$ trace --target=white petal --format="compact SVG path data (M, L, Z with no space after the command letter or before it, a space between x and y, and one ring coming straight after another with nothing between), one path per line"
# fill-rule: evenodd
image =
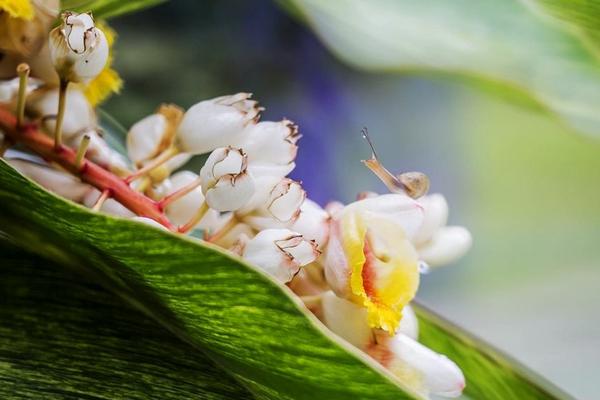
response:
M415 200L403 194L387 194L374 197L368 198L352 203L346 209L359 208L366 216L371 215L383 217L401 226L408 238L412 238L415 234L422 223L423 219L423 209Z
M7 159L6 161L24 175L30 178L49 190L61 196L76 202L82 202L87 193L95 189L91 186L82 182L72 175L62 171L55 170L47 166L40 165L36 163L28 161L16 159Z
M371 328L369 329L366 309L335 295L331 290L322 295L323 323L333 332L353 345L360 349L365 349L372 340L373 336Z
M301 234L307 239L316 241L318 245L319 249L323 249L327 243L329 235L329 226L330 218L329 214L316 203L309 199L305 199L300 209L300 213L297 219L290 227L290 229Z
M340 230L340 221L332 220L330 224L329 239L325 252L324 270L326 279L332 290L340 297L347 298L351 295L350 290L350 285L349 281L351 273L347 260L345 251L342 242L342 234Z
M419 329L418 320L416 315L414 311L410 305L406 305L402 310L402 318L399 327L396 332L403 334L409 337L414 340L418 340Z
M167 129L168 123L164 115L157 113L148 116L137 122L131 127L127 135L127 149L129 157L134 163L138 164L144 161L152 158L156 156Z
M258 162L270 163L278 165L285 165L291 163L295 159L297 152L297 147L296 143L300 137L297 126L287 119L279 122L266 121L255 124L249 125L240 137L238 142L236 142L236 146L244 149L247 153L251 163Z
M384 366L417 391L426 395L431 394L447 397L459 397L466 384L463 373L457 365L445 356L434 352L416 341L403 334L396 334L387 344L394 357L389 364Z
M18 93L19 87L20 79L19 77L9 80L0 80L0 103L10 103L16 99ZM29 78L27 84L26 93L28 94L44 83L37 79L33 78Z
M293 163L288 165L278 166L271 164L250 164L247 169L248 173L253 177L255 184L255 192L253 196L243 208L239 210L241 214L246 214L263 206L268 203L269 196L274 186L284 177L292 171L295 166Z
M218 180L216 184L205 193L206 201L210 208L219 211L234 211L244 206L250 199L254 193L254 182L252 177L247 172L234 177L226 176Z
M253 123L258 116L259 109L257 103L249 99L251 94L243 93L231 96L226 96L210 100L203 101L194 105L185 113L177 132L179 146L183 151L195 154L200 154L208 152L220 147L233 145L241 134L246 125Z
M447 226L438 230L431 240L423 245L418 247L418 251L420 258L430 266L435 267L452 263L464 255L470 248L472 244L472 238L470 233L466 228L459 226Z
M423 208L424 212L424 218L422 224L413 238L413 242L417 245L427 242L437 231L437 230L446 225L448 216L448 205L443 195L439 194L431 194L417 200Z
M203 192L206 194L209 189L222 177L229 175L238 175L245 171L246 163L246 156L240 149L228 148L217 148L210 154L200 171L200 175L202 182Z
M239 150L230 150L229 148L224 157L213 164L212 169L213 176L217 178L228 174L235 175L243 172L245 167L245 157L243 153Z
M63 139L67 141L86 130L93 129L96 125L96 118L93 109L82 91L72 85L67 91L66 102L66 108L63 123ZM41 89L32 93L27 100L28 111L33 113L36 116L42 118L43 126L48 133L53 134L55 127L55 119L58 108L58 89Z
M165 212L172 223L176 225L183 225L192 219L204 202L204 196L199 186L182 197L176 200L167 206ZM181 171L176 173L169 179L168 186L168 193L172 193L197 180L198 176L190 171ZM165 185L161 188L157 189L162 193L167 191L163 189Z
M72 67L74 75L78 77L80 82L86 82L96 77L104 68L108 60L109 48L107 40L103 32L100 29L96 28L85 33L86 43L88 50L78 57Z
M284 178L272 189L267 207L266 207L271 216L281 222L287 222L297 217L300 211L300 207L306 197L306 193L300 184L290 179Z
M108 198L103 204L100 210L105 213L117 216L131 218L136 216L136 215L120 203L112 198ZM100 191L94 188L94 189L87 193L83 200L83 203L86 207L91 208L95 205L98 199L101 195Z
M301 266L305 265L315 260L318 256L318 252L313 244L305 240L298 234L286 229L269 229L260 232L246 244L243 253L243 257L250 262L259 266L278 280L283 283L289 282L299 270Z

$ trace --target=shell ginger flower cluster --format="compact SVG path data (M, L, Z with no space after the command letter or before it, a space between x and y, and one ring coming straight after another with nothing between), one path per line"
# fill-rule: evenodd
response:
M448 204L441 194L426 195L430 183L425 175L413 172L395 175L384 168L375 154L363 163L389 187L390 194L362 193L350 204L332 202L323 208L309 199L301 184L287 177L294 168L300 136L298 126L289 120L259 121L262 109L249 93L239 93L201 101L186 110L166 103L130 127L126 140L126 155L110 147L98 126L95 106L81 85L94 80L110 62L106 35L89 14L63 14L62 24L46 35L49 50L46 62L53 66L59 80L31 77L30 65L20 64L9 79L0 82L0 135L4 159L19 171L60 196L95 210L207 241L235 253L293 291L327 328L387 368L404 386L423 396L459 397L466 383L457 364L419 343L418 321L410 305L418 289L421 273L456 260L468 250L472 241L469 232L460 226L447 226ZM198 170L188 170L188 160L203 155L203 166Z

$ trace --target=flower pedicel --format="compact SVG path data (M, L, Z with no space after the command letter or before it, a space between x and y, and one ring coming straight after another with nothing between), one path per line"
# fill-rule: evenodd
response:
M297 126L288 120L258 122L262 109L249 93L239 93L199 102L185 111L174 105L164 105L132 126L127 137L127 159L111 148L101 136L95 115L95 108L79 86L68 87L69 83L88 83L106 67L109 57L107 36L89 14L64 13L61 25L48 34L47 17L41 14L30 21L42 23L49 49L49 57L60 79L57 83L23 64L5 81L0 82L0 136L5 161L52 192L97 211L108 213L181 234L201 234L206 240L233 251L294 291L331 331L372 357L421 396L459 397L466 383L456 363L418 343L418 322L410 307L425 263L432 268L453 262L467 251L471 244L470 234L464 227L446 226L448 206L442 194L426 195L430 182L423 173L411 172L396 176L380 165L366 130L362 132L374 151L371 158L363 162L388 186L391 194L362 193L357 201L346 205L336 202L323 208L309 199L301 184L286 177L294 168L300 135ZM195 155L209 155L199 172L183 170L173 173ZM43 57L42 44L22 50L28 58ZM6 149L18 143L30 153ZM38 6L22 12L41 13Z

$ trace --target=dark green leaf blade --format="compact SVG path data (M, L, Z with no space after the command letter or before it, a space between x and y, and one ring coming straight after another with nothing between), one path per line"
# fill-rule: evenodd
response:
M17 249L0 239L0 299L0 399L13 399L167 399L200 398L213 400L252 399L251 394L190 345L179 340L161 326L88 279L63 267Z

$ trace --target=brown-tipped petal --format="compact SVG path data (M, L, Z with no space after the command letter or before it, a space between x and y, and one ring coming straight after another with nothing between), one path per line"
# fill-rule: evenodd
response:
M243 253L243 257L250 262L259 266L279 281L283 283L290 282L302 266L306 265L315 260L319 254L315 244L306 240L300 235L287 229L268 229L260 232L246 244Z

